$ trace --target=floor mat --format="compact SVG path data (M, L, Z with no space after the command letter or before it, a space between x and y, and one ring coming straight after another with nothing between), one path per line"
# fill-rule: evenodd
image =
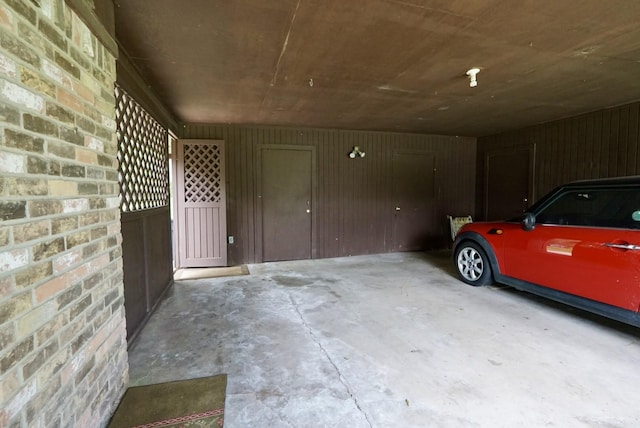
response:
M156 427L189 427L193 426L222 427L223 423L227 376L223 374L209 377L128 388L121 401L108 426L109 428Z

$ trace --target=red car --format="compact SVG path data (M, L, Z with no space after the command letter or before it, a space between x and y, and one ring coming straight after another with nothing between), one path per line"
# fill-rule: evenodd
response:
M640 176L609 179L577 181L558 187L535 204L519 219L502 222L475 222L464 225L456 236L453 248L454 264L461 280L471 285L486 285L495 282L504 284L633 325L640 327Z

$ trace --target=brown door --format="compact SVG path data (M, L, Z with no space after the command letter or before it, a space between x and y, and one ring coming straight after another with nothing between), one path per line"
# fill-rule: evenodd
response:
M393 156L393 214L392 251L416 251L426 249L437 244L432 240L437 234L437 225L434 218L435 194L435 157L432 153L416 152L396 152Z
M227 266L226 226L225 174L224 167L224 142L209 140L179 140L177 146L176 169L176 210L178 250L177 267L208 267Z
M259 228L262 244L257 250L263 253L258 255L257 260L268 261L309 259L312 257L313 179L314 151L312 147L298 146L260 145L258 149L258 202Z
M528 208L533 197L533 165L535 150L535 146L525 146L505 150L488 152L485 156L485 220L506 220L518 217Z

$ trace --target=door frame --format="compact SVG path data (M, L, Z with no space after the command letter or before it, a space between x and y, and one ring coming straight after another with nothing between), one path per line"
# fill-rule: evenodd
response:
M226 145L225 140L217 139L203 139L175 138L172 142L171 162L172 168L172 190L172 218L174 261L174 270L191 267L183 264L183 256L180 248L181 226L181 217L183 214L180 209L178 185L178 180L184 173L184 171L178 172L178 161L180 146L180 142L190 142L197 143L218 144L221 148L222 157L221 170L224 206L222 210L224 217L223 222L224 236L220 237L224 254L221 260L222 265L210 267L224 267L228 265L229 257L227 231L228 227L227 216L227 166Z
M288 150L309 151L311 154L311 233L310 241L311 249L311 259L317 258L317 173L317 167L316 150L315 146L305 145L265 144L257 144L255 147L255 199L255 215L254 219L255 229L255 235L254 258L257 263L264 262L263 257L263 218L262 195L262 156L263 150Z
M513 154L519 151L529 151L529 168L528 175L529 179L528 188L528 206L531 206L535 199L535 167L536 147L536 143L528 143L530 144L513 146L489 151L485 152L484 157L484 173L483 182L484 186L483 197L483 211L484 219L488 219L489 203L489 169L490 157L498 155Z

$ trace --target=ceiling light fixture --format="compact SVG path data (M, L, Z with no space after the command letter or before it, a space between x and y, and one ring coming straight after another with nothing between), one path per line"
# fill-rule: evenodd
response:
M469 82L470 87L476 87L478 83L477 82L477 75L480 71L480 69L478 68L470 68L466 73L467 76L469 76L470 84Z

